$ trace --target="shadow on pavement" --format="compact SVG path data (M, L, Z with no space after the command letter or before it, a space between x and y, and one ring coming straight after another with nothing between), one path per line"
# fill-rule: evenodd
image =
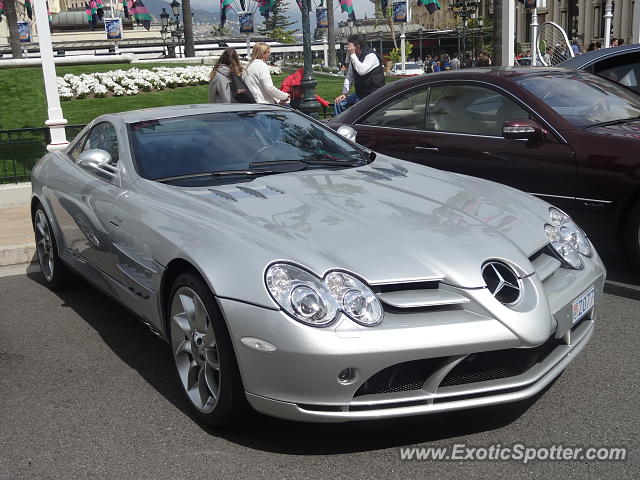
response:
M56 292L64 306L71 308L99 334L107 346L170 402L207 433L250 448L272 452L303 455L320 455L336 453L346 453L411 445L460 436L500 428L514 421L528 409L540 395L524 402L459 412L377 421L356 422L337 424L313 424L293 422L257 415L250 419L246 424L227 429L216 429L202 424L191 415L190 407L179 392L167 344L153 334L126 309L82 280L78 280L76 285L62 292ZM30 279L46 288L40 272L27 274Z

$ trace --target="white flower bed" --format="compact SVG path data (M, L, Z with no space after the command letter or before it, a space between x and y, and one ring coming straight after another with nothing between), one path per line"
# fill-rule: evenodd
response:
M118 70L98 73L74 75L68 74L57 78L59 95L62 100L80 99L92 96L98 98L105 97L109 94L115 96L136 95L141 92L148 92L185 86L203 85L208 84L212 66L201 66L169 67L155 67L151 69L142 69L134 68L127 70ZM272 74L280 74L281 70L276 67L270 67Z

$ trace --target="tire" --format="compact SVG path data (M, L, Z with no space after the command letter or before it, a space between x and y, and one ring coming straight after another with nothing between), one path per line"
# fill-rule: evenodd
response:
M36 247L36 252L41 272L48 287L55 290L60 290L68 286L69 282L70 272L59 257L57 243L53 229L45 211L42 205L38 205L33 217L33 221Z
M634 206L629 215L624 230L624 244L628 257L636 266L640 266L640 202Z
M213 295L200 276L191 271L180 275L173 284L168 304L167 316L171 355L175 369L178 385L196 416L205 424L218 427L226 426L243 421L250 417L251 409L246 398L230 336Z

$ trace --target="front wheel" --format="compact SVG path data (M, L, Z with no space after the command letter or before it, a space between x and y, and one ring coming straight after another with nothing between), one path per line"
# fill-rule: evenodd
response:
M225 426L242 420L251 411L246 398L229 333L212 294L205 282L195 273L186 273L180 275L173 284L168 311L169 328L172 356L180 386L197 417L207 424L214 426Z

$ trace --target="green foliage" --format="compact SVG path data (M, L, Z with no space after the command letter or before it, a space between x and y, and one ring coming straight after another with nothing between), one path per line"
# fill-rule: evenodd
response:
M285 30L280 27L275 27L269 34L269 36L277 40L282 43L290 44L295 42L294 31L289 30Z
M401 49L399 48L394 48L388 53L389 60L395 63L401 62ZM409 58L413 50L413 46L411 43L407 42L405 44L406 56L407 60Z
M269 16L269 19L265 19L263 23L263 28L258 31L264 35L272 36L271 32L278 27L286 32L289 26L296 24L290 20L286 14L288 7L284 0L276 0L272 11ZM296 29L294 30L288 30L292 35L299 31ZM293 42L284 42L288 44Z

